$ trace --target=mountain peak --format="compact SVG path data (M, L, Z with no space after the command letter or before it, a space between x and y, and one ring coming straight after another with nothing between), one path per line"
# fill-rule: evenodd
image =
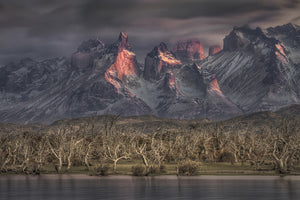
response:
M98 56L101 55L102 52L105 51L105 45L101 40L97 39L88 39L90 40L83 41L78 47L76 52L72 54L71 60L71 64L73 68L78 70L81 72L85 72L93 66L93 59Z
M127 41L128 39L128 35L126 33L122 32L120 32L119 37L119 41L125 41L123 40Z
M160 52L164 52L163 53L168 51L167 45L163 42L162 42L154 49L157 50Z
M292 23L289 23L282 25L282 27L286 27L290 28L297 29L297 25Z
M119 52L125 49L130 50L131 48L128 42L128 35L126 33L122 32L120 32L118 41L119 45L118 46L118 50Z
M151 58L157 57L161 54L167 53L170 54L172 53L168 50L167 44L166 44L163 42L162 41L159 45L155 46L151 52L146 55L151 57L153 57Z
M162 42L159 45L154 48L151 52L147 54L147 56L145 60L144 77L147 80L152 79L156 79L160 78L161 75L168 71L168 69L173 67L174 66L182 64L180 60L176 59L173 54L169 51L166 44Z
M203 60L205 57L203 47L200 41L196 39L188 39L190 40L182 41L178 41L172 51L175 54L176 58L182 60L180 61L184 61Z
M234 51L240 49L240 50L244 49L245 50L249 49L254 41L262 40L268 42L274 41L273 40L267 37L264 33L261 28L257 27L256 29L253 29L246 25L247 26L238 27L234 27L230 34L225 37L223 41L224 47L223 45L223 49L226 51Z
M272 32L277 32L281 33L293 31L299 30L300 27L298 25L291 23L287 23L289 24L279 25L281 26L272 27L268 28L267 31Z
M284 25L273 27L268 28L267 31L268 35L272 36L281 35L281 36L284 35L289 39L293 39L297 41L298 43L300 40L299 41L300 30L300 26L299 26L295 24L289 23Z
M79 46L77 50L79 52L84 52L88 53L96 49L97 48L102 48L106 45L103 42L97 39L90 39L86 41L83 41Z
M105 75L105 79L109 82L120 92L122 90L120 90L123 86L123 84L129 83L132 78L135 78L139 76L139 71L138 64L136 59L136 55L131 51L131 47L128 42L128 37L126 33L122 32L120 32L118 42L113 44L111 48L116 55L116 59L114 63L106 70Z
M271 27L267 29L267 35L276 39L282 42L286 45L291 47L295 49L299 49L300 47L300 26L299 26L295 24L289 23L284 25L273 27ZM293 53L297 54L297 51L293 51L290 53L294 54ZM300 62L299 60L295 62Z

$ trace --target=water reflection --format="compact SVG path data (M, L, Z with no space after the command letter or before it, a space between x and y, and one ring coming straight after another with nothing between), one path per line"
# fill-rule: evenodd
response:
M232 200L237 199L268 199L273 200L280 199L300 199L300 177L285 178L273 177L221 177L223 176L184 177L169 176L161 177L141 177L141 178L126 176L98 178L81 175L46 175L37 177L29 176L0 176L0 199L28 199L32 200L39 199L61 199L65 200L72 199L113 199L117 200L136 199L162 199L166 200L170 199L228 199Z

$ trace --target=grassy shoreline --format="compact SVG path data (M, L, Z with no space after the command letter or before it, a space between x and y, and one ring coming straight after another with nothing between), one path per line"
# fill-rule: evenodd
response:
M300 166L296 167L295 171L285 175L278 174L275 170L271 169L271 166L264 166L264 168L260 170L255 170L254 166L247 164L242 165L240 164L233 164L224 162L210 163L202 162L197 171L193 176L201 176L205 175L216 176L300 176ZM73 166L70 171L66 171L66 167L63 167L62 173L57 173L53 165L49 165L42 168L40 175L53 175L57 174L68 175L81 175L96 176L84 166ZM115 175L122 175L133 176L131 171L131 167L141 163L137 162L125 161L121 161L118 165L116 174L113 170L113 163L108 163L109 169L107 173L108 176ZM156 173L150 174L147 176L155 176L176 175L176 163L169 163L165 165L165 171L161 173ZM25 173L19 173L9 172L7 173L0 173L0 176L21 174L21 175Z

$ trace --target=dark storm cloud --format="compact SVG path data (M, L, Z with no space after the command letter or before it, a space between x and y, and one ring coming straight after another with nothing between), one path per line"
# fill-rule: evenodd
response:
M286 0L284 1L283 2L284 6L289 8L293 8L299 4L299 0Z
M123 26L137 19L162 18L187 19L201 17L221 17L232 16L251 12L264 11L275 11L289 7L294 7L298 5L299 1L297 0L170 0L150 1L126 0L128 1L120 0L105 0L99 1L95 0L91 0L81 8L82 19L85 25L89 26L110 24L111 25ZM99 19L101 20L94 20Z
M291 21L295 23L299 23L299 0L84 0L28 0L24 1L18 0L1 0L0 5L0 64L27 56L38 58L43 58L64 55L69 55L76 50L76 46L83 40L92 37L99 37L106 42L111 42L117 38L118 32L123 31L127 32L132 45L138 53L139 60L143 60L144 55L161 41L172 43L179 39L186 38L200 38L206 48L213 43L221 44L224 36L233 26L247 24L263 26L277 25Z

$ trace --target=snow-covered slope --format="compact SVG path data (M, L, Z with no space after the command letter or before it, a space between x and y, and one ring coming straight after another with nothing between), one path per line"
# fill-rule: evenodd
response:
M285 105L294 104L299 103L299 80L297 76L299 72L299 67L294 61L294 57L299 57L299 55L292 53L288 49L288 45L272 37L268 37L260 28L253 30L247 27L240 27L233 30L224 40L224 46L223 51L215 55L209 57L199 65L217 76L222 91L230 100L246 113L251 112L265 110L275 110Z

